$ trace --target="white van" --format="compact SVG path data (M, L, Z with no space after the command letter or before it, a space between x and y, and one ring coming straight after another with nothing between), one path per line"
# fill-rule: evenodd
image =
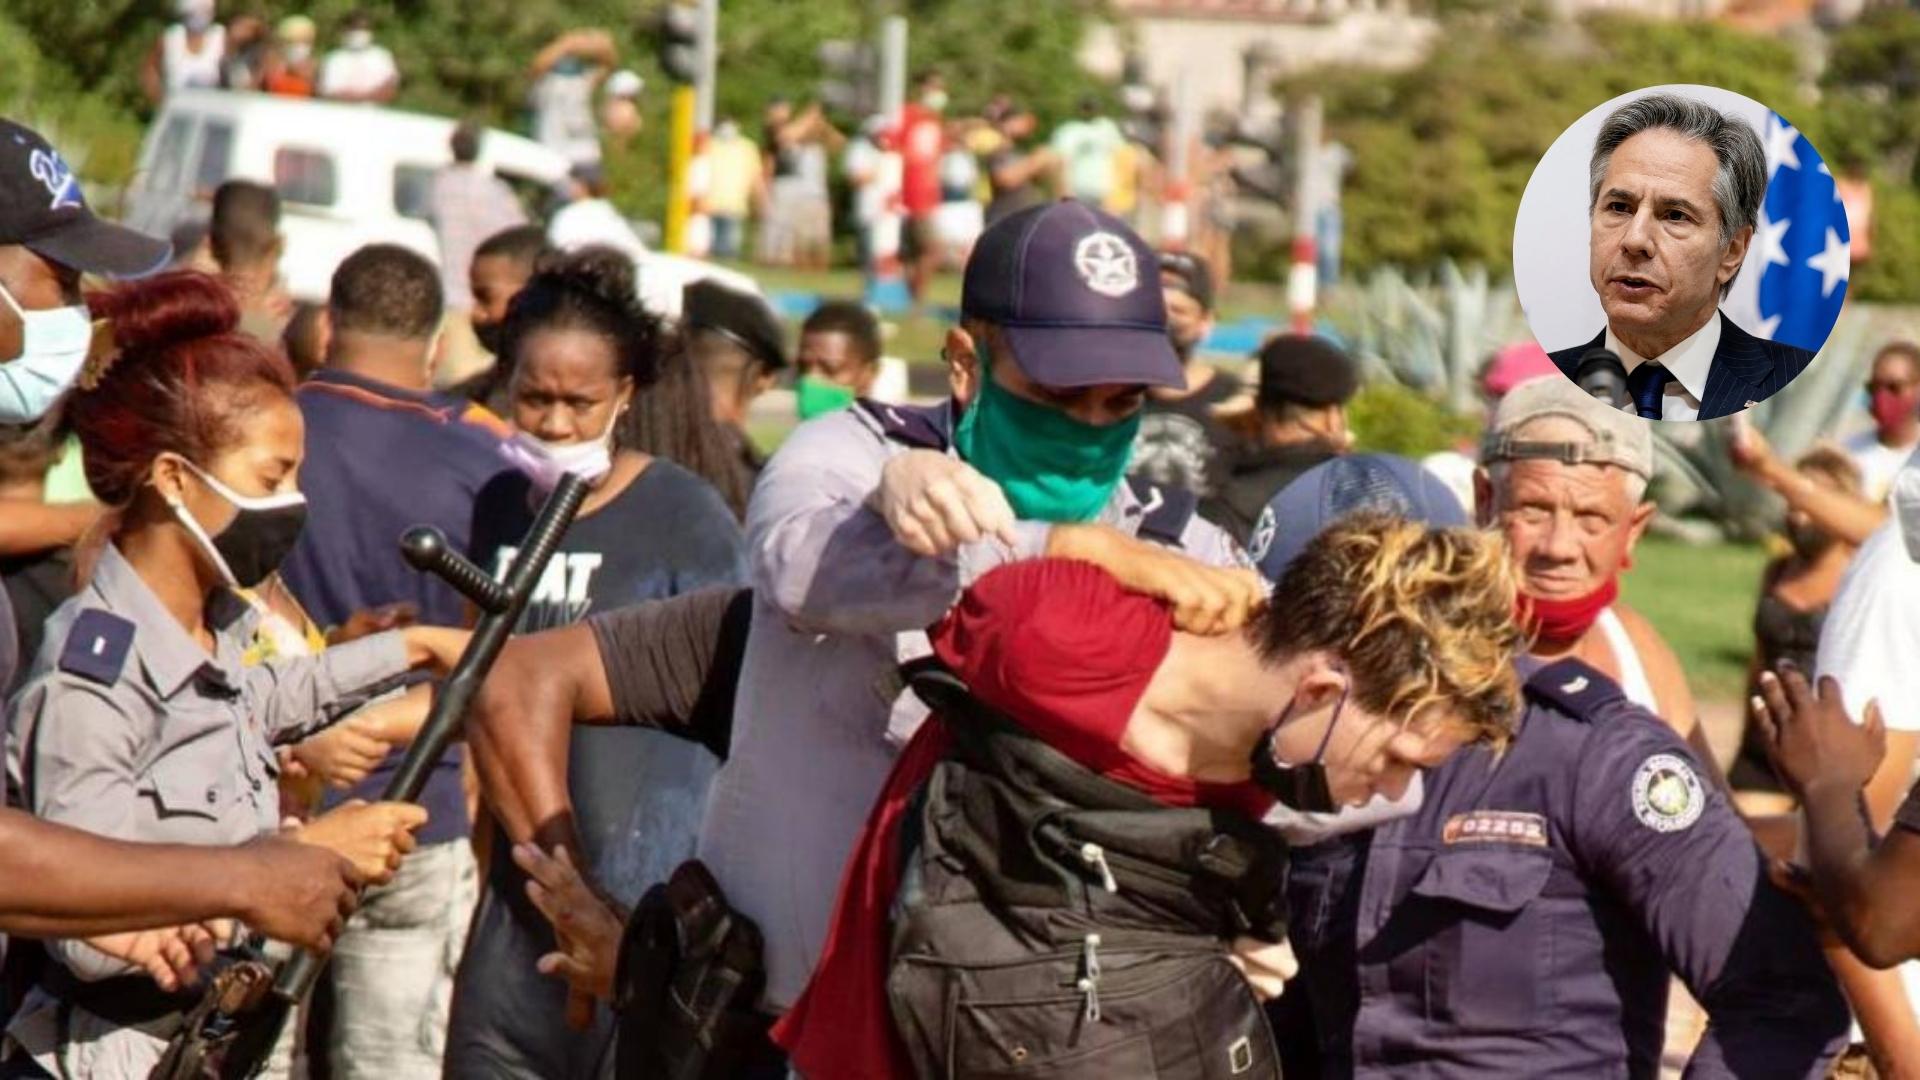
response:
M191 90L172 93L149 129L127 203L129 224L161 236L186 223L205 223L214 190L227 179L247 179L275 187L283 202L281 227L287 241L281 271L291 294L299 300L324 301L334 269L355 249L372 242L399 243L438 262L437 243L425 204L432 174L451 162L452 120L373 106L217 90ZM561 155L525 137L490 129L482 141L480 160L524 194L534 212L545 192L567 176L568 163Z

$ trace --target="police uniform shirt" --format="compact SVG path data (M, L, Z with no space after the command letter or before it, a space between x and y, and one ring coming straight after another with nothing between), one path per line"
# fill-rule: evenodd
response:
M1709 1015L1709 1024L1690 1062L1688 1076L1819 1077L1845 1042L1849 1016L1804 909L1771 884L1751 834L1675 732L1587 664L1568 660L1541 668L1529 680L1521 730L1503 754L1469 748L1427 774L1422 809L1363 837L1295 851L1288 896L1303 979L1288 989L1308 994L1327 1076L1467 1078L1490 1076L1649 1077L1659 1073L1670 975L1681 977Z
M279 798L274 744L296 740L379 692L408 670L406 649L397 632L372 636L310 656L245 666L242 658L258 616L237 597L220 591L207 610L215 638L212 656L177 621L114 546L106 546L88 586L54 613L32 678L12 704L8 750L9 779L20 786L30 810L42 818L122 840L217 845L237 845L278 827ZM50 950L83 977L99 977L125 969L77 942L56 942Z

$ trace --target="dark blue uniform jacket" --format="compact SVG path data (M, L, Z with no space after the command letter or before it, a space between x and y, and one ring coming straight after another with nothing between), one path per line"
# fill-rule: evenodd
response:
M1474 747L1427 774L1423 807L1416 814L1371 832L1296 851L1291 889L1292 937L1303 971L1287 993L1308 993L1327 1076L1429 1078L1658 1076L1671 973L1680 976L1711 1018L1686 1075L1693 1077L1819 1077L1848 1034L1848 1015L1804 910L1766 880L1763 858L1747 829L1675 732L1592 667L1568 661L1536 669L1528 682L1522 728L1503 753Z

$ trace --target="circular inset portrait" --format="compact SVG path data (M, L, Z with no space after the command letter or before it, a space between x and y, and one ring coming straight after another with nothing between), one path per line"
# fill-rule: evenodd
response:
M1716 87L1672 84L1634 91L1594 108L1560 135L1535 168L1516 216L1513 258L1518 295L1532 331L1560 371L1597 397L1651 419L1704 420L1737 413L1781 391L1811 362L1835 324L1845 295L1850 259L1848 224L1834 180L1808 139L1764 104Z

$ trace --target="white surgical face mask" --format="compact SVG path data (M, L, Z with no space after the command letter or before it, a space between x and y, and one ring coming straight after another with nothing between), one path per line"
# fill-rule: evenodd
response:
M935 112L943 112L949 102L949 95L943 90L932 90L923 95L922 102L927 108Z
M625 407L624 403L616 409L604 432L595 438L574 443L549 443L527 432L520 432L506 444L503 451L511 462L529 476L538 491L551 491L557 486L562 475L572 473L593 484L600 482L611 471L614 433Z
M311 54L311 45L306 43L292 43L285 46L285 56L288 62L296 64L301 63L308 59Z
M41 310L25 310L5 287L0 285L0 297L22 322L21 354L11 359L0 359L0 423L27 423L39 419L72 384L88 357L94 330L87 308L81 304Z
M1363 805L1344 807L1331 813L1305 813L1276 802L1263 818L1263 823L1277 830L1293 847L1306 847L1346 834L1373 828L1418 812L1424 801L1423 774L1415 772L1401 798L1391 799L1379 794Z
M353 29L345 32L342 36L342 43L346 49L356 51L365 49L371 46L373 42L373 34L371 30L363 29Z

